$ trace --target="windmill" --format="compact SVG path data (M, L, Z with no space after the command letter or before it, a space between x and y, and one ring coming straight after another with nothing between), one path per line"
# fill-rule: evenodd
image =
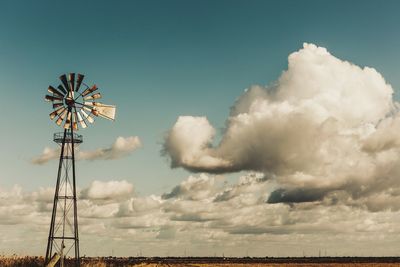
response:
M49 115L54 122L65 130L54 134L54 140L60 147L60 153L55 192L45 260L45 265L53 266L57 264L62 267L66 264L67 260L75 266L80 266L78 225L76 187L75 158L75 148L83 142L83 137L74 132L79 131L79 126L84 129L90 124L94 123L94 117L102 117L113 121L115 117L116 106L108 105L96 102L101 96L96 85L90 87L83 82L84 75L78 73L75 80L75 73L69 73L68 78L65 74L60 76L61 84L56 88L49 86L48 89L49 94L45 96L45 100L52 103L53 110Z

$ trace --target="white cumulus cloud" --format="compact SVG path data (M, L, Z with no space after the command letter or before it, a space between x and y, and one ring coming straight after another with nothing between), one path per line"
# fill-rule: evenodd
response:
M311 44L304 44L303 48L288 56L288 68L272 86L253 86L246 90L235 102L228 117L221 141L215 146L211 146L214 140L215 130L205 117L180 116L166 136L163 151L171 160L171 167L182 167L194 172L224 173L247 170L264 172L268 177L274 177L280 187L270 194L268 201L272 203L284 202L289 203L321 201L328 196L334 202L340 191L348 194L350 199L357 200L381 193L391 188L400 188L400 183L396 178L400 173L399 166L400 161L399 152L400 136L396 134L400 128L398 105L393 99L393 89L375 69L368 67L361 67L335 57L324 48ZM387 201L390 207L397 209L391 202ZM365 204L372 207L367 200Z

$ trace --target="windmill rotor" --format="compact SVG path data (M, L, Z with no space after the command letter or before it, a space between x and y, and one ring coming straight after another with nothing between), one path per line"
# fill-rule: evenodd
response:
M82 74L69 73L68 75L64 74L59 77L61 83L56 88L50 85L47 90L49 94L45 95L45 100L52 103L53 110L49 115L51 120L54 120L56 124L66 129L72 128L76 131L80 129L78 127L85 128L90 124L94 123L94 117L101 117L110 120L114 120L115 118L116 107L113 105L106 105L96 101L103 98L96 85L90 86L83 82L85 76Z

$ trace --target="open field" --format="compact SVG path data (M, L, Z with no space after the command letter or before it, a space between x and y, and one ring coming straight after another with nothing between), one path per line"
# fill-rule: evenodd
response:
M218 267L243 267L247 266L266 267L275 267L279 266L288 267L327 266L325 267L347 267L354 266L379 267L377 266L387 267L400 266L400 258L394 257L371 258L367 257L360 258L350 257L343 257L299 258L216 258L212 257L208 258L196 258L170 257L166 258L156 257L149 258L143 257L131 257L127 258L107 257L82 258L81 263L81 267L118 267L122 266L153 267L209 267L213 266ZM17 266L20 267L30 266L35 267L43 266L44 261L43 257L20 257L16 256L10 257L4 256L0 256L0 266L5 267ZM69 264L65 266L73 266Z

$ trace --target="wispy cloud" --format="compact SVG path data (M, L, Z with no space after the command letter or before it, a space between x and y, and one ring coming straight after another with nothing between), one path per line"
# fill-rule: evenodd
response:
M140 139L136 136L132 136L128 137L118 137L114 143L110 147L106 148L101 148L91 151L79 151L78 149L76 156L77 160L87 160L91 161L96 160L112 160L117 159L128 156L130 154L134 151L142 146ZM52 148L46 147L40 156L35 157L30 161L34 164L43 165L51 160L58 159L60 155L60 148Z
M60 157L60 149L56 148L45 147L42 153L42 154L31 159L31 163L39 165L41 165L45 164L51 160L52 160L56 159Z

